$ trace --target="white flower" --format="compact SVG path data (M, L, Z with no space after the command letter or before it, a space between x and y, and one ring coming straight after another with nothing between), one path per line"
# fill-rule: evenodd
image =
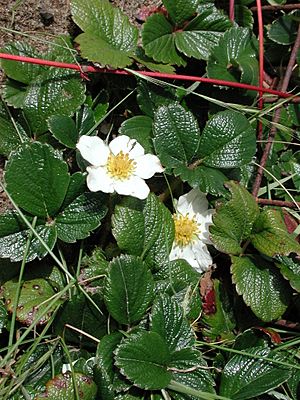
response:
M198 189L192 189L191 191L179 198L176 207L176 214L173 215L175 226L175 237L172 249L170 255L170 260L179 259L185 259L193 268L199 272L206 271L212 263L212 258L207 248L206 244L211 244L208 228L212 221L212 215L215 210L209 209L208 211L208 203L205 194Z
M108 145L97 136L88 136L81 136L77 146L83 158L88 161L91 165L87 167L88 176L87 179L87 186L92 192L101 191L107 193L111 193L116 192L123 195L129 195L141 199L145 199L148 195L150 190L144 180L150 178L156 173L165 171L156 155L149 154L145 154L143 147L134 139L130 139L128 136L124 135L119 136L113 140Z

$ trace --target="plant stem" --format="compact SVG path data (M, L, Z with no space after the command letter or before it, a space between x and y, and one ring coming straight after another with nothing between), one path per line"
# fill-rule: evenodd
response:
M268 159L269 155L277 129L276 125L280 120L281 112L282 108L281 107L275 110L273 120L273 124L270 130L267 142L260 162L260 166L258 169L256 178L253 187L252 193L254 197L256 197L260 187L262 181L263 175L263 169L265 166ZM295 64L298 51L300 47L300 24L299 26L296 39L285 74L281 87L281 91L286 92L292 74L293 68Z
M261 7L262 11L271 11L271 12L279 10L289 10L300 9L300 4L285 4L281 5L266 5ZM258 6L254 6L249 9L252 11L257 11Z

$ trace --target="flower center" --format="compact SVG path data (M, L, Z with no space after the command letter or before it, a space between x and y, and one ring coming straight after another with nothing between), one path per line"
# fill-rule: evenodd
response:
M176 245L182 247L186 246L192 242L197 234L200 232L196 221L194 217L190 218L188 215L184 216L182 215L174 214L173 217L175 225L175 241Z
M117 179L123 180L127 179L131 176L134 171L136 167L136 163L131 158L130 160L129 155L128 153L124 154L122 150L116 156L112 154L109 155L107 163L107 170L109 174L113 177Z

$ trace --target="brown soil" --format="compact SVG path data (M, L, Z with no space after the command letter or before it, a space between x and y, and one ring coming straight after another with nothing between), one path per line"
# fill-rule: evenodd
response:
M70 14L70 4L69 0L0 0L0 49L8 43L18 40L25 40L40 51L46 51L49 42L53 41L54 37L61 34L67 34L71 32L73 26ZM138 21L144 9L154 7L161 4L161 0L111 0L111 3L123 10L133 24L139 25ZM0 188L0 214L9 208L9 202L4 192ZM3 171L5 160L0 156L0 180L3 181ZM0 68L0 91L5 79Z

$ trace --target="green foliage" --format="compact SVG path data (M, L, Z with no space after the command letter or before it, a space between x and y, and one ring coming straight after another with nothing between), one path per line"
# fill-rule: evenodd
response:
M253 36L247 28L243 28L233 27L232 29L228 30L220 40L218 46L213 49L207 63L207 73L210 78L221 78L228 81L248 83L250 84L257 85L258 81L257 43Z
M78 0L71 0L71 10L74 22L85 32L76 37L76 41L80 46L82 56L88 59L105 65L109 65L116 68L125 67L132 63L131 57L133 57L137 42L138 34L137 29L130 24L128 18L118 9L113 7L108 0L91 0L87 5Z
M68 116L72 115L75 111L85 100L84 87L80 81L78 74L72 71L58 68L44 68L40 66L23 62L18 63L17 68L14 61L6 60L2 60L1 65L9 79L6 84L4 90L4 99L10 105L17 108L22 108L28 123L34 135L38 135L47 131L47 119L52 116L58 114ZM57 42L53 44L53 48L47 53L41 55L41 57L52 61L69 62L74 62L70 41L68 38L61 37ZM21 42L16 42L3 48L6 53L23 56L35 57L39 56L34 49L25 43Z
M300 313L299 212L291 209L300 202L300 158L298 148L300 117L297 101L269 99L258 104L255 91L243 91L230 86L230 82L259 85L257 30L250 7L255 4L250 0L236 0L234 22L229 20L225 3L201 0L163 0L161 6L152 10L140 29L132 25L124 14L107 0L71 1L72 19L81 31L76 38L59 37L50 43L48 52L40 55L33 46L22 42L7 44L2 50L8 53L82 65L82 72L2 59L1 64L5 75L0 106L0 155L6 158L2 199L8 196L7 210L0 215L0 337L2 344L0 362L0 398L5 400L52 399L117 400L276 399L299 398L298 337L296 331ZM287 79L288 62L297 34L299 14L293 9L289 14L264 13L265 49L264 68L273 81ZM183 83L175 78L160 80L139 73L139 69L225 80L229 81L227 90L200 82ZM86 72L84 60L114 69L132 66L132 76ZM139 184L148 194L143 200L121 194ZM299 70L294 66L287 92L297 94L299 82ZM256 173L259 162L264 166L258 194ZM266 152L271 127L276 131L270 153ZM273 200L292 201L281 212ZM274 122L274 111L281 109L280 120ZM200 273L193 268L195 261L201 261ZM270 4L283 4L284 0L268 0ZM263 86L270 83L267 74Z

